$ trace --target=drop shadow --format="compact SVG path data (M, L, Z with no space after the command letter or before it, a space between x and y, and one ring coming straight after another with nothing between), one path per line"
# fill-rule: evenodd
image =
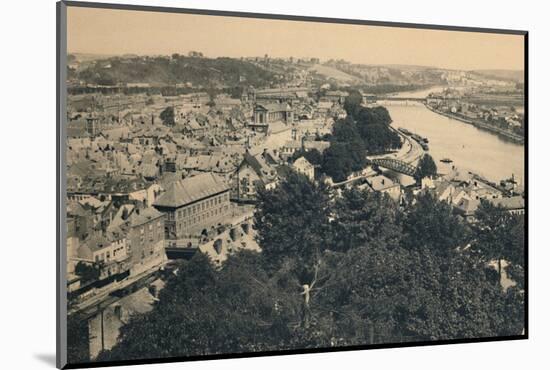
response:
M43 354L34 354L34 357L44 363L53 367L56 367L56 355L51 353L47 354L41 353Z

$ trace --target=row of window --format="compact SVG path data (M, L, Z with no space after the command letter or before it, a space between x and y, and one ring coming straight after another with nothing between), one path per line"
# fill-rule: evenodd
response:
M176 217L179 219L193 215L205 210L216 206L220 204L225 201L229 201L229 194L225 193L193 205L179 210L178 209Z
M226 204L225 206L217 208L213 210L189 219L182 222L178 223L178 231L181 231L183 227L184 229L190 227L196 224L206 220L210 218L210 217L214 217L220 215L228 211L228 207Z
M111 252L112 251L108 250L95 256L95 260L96 262L103 261L110 261L111 257ZM125 248L125 244L117 244L121 246L118 247L113 249L112 253L112 257L115 258L118 252L119 255L123 252Z
M153 223L150 223L148 226L148 230L151 231L153 230ZM145 230L145 226L142 226L139 233L144 234ZM161 227L161 221L159 221L161 220L157 221L157 227Z
M153 228L153 223L149 223L147 226L147 234L146 231L146 227L144 226L143 225L140 229L140 242L143 244L146 238L148 237L150 241L157 240L159 240L164 233L164 231L161 227L161 222L159 219L156 224L156 228Z

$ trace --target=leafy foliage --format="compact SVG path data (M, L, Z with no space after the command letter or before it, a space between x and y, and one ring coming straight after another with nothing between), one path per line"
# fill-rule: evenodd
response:
M278 188L261 192L255 223L262 252L240 252L229 257L221 269L214 268L206 256L198 254L190 261L181 263L177 275L169 277L152 312L134 317L123 327L119 343L111 350L101 354L99 360L131 359L261 351L384 343L516 335L521 333L524 323L524 301L521 289L515 286L505 291L495 282L494 270L487 267L487 261L479 251L493 251L484 243L494 244L495 240L489 238L489 229L506 217L485 205L480 212L479 228L473 232L451 213L450 207L428 194L419 194L407 209L401 210L384 195L347 189L339 196L293 172ZM520 262L520 258L509 252L508 259ZM463 248L475 239L475 248ZM510 226L521 231L519 222Z
M346 98L344 104L344 108L346 111L348 115L355 116L356 112L361 108L361 106L363 99L362 95L359 91L355 90L351 90Z
M237 86L241 84L241 77L245 78L247 85L260 86L269 86L274 80L274 74L249 62L231 58L223 57L213 59L209 58L202 58L188 57L175 54L172 58L164 57L146 57L124 58L117 57L111 58L102 63L94 63L74 73L75 77L80 79L90 84L113 85L120 83L131 83L137 81L148 83L152 85L173 85L177 82L182 83L190 83L194 86ZM103 68L104 63L109 63L111 68Z
M428 154L424 154L424 155L419 161L414 177L418 183L422 178L427 177L435 176L437 173L437 167L432 157Z
M80 261L76 264L75 269L76 274L81 277L82 284L84 285L88 283L93 282L98 280L100 276L101 270L100 266L97 264L91 264Z
M515 266L514 273L522 275L522 271L524 267L524 254L525 248L524 241L524 218L520 215L515 215L508 212L502 207L496 206L485 200L482 200L476 212L476 218L478 222L475 229L476 240L473 247L481 254L486 261L497 260L499 273L501 272L501 264L502 260L508 261Z
M333 207L335 219L332 225L332 234L337 236L334 245L336 249L345 251L363 245L367 245L376 244L394 246L399 245L402 236L401 223L401 216L398 208L396 204L387 194L375 192L361 191L354 189L350 189L344 191L341 197L336 199Z
M361 170L365 167L367 163L364 149L361 143L355 141L349 143L337 142L333 142L330 147L325 150L323 154L322 171L326 174L332 177L333 180L337 182L346 180L346 179L352 172Z
M254 216L255 225L258 231L258 242L262 247L262 254L268 259L270 264L276 267L281 266L284 261L290 258L296 262L297 272L302 280L309 279L315 265L326 247L326 233L328 229L329 210L328 203L329 197L325 185L310 182L306 177L295 172L291 172L285 181L272 191L259 191L259 204Z
M403 241L403 246L409 248L426 247L435 254L442 255L446 255L455 249L465 247L471 233L469 228L465 222L453 214L451 206L447 203L438 201L431 193L425 193L417 196L416 201L404 218L403 228L405 233L405 237Z
M366 165L366 154L382 153L400 148L402 144L399 135L390 128L391 118L386 108L382 107L371 108L362 106L362 95L356 91L351 91L344 104L344 108L347 112L347 118L336 121L333 127L333 133L329 138L332 144L323 154L322 171L338 182L343 181L353 172L363 169Z
M173 126L175 123L175 117L174 108L170 106L166 108L160 113L160 117L163 122L163 124L169 126Z
M69 316L67 322L67 359L69 363L73 364L87 362L89 361L89 349L88 338L89 334L87 322L75 316Z

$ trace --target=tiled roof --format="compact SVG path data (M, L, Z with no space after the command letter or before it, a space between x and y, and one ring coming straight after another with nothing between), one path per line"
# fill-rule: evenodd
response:
M313 168L313 166L304 156L301 157L294 161L293 166L294 167L298 169L309 169Z
M131 226L138 226L163 216L163 214L152 207L149 207L141 210L136 209L131 215Z
M168 207L179 207L190 203L213 195L225 191L229 189L227 185L218 177L211 173L204 173L171 183L166 192L161 195L154 203L155 206Z
M96 252L100 250L110 246L112 242L108 240L105 236L99 234L97 235L93 235L89 237L85 240L83 244L87 245L91 252Z
M523 197L521 196L515 196L513 197L509 197L492 199L490 200L493 205L502 207L508 210L519 209L523 209L525 206L525 201Z
M371 187L376 191L381 191L396 186L396 184L390 179L382 175L378 175L370 178L366 181L370 182Z
M288 142L287 140L283 146L285 148L293 148L300 149L302 146L301 142L294 140L289 140Z
M473 215L477 209L480 203L480 201L476 199L474 199L462 198L457 206L465 215Z
M290 111L291 109L287 104L283 103L277 104L279 103L269 103L267 104L258 104L257 107L261 107L271 112Z

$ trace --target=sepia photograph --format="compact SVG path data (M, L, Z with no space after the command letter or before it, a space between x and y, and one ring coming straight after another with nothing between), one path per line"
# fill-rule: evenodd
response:
M527 143L526 64L527 32L345 20L130 6L100 6L68 2L58 3L58 25L61 29L59 141L62 172L60 261L61 351L68 367L77 367L394 347L527 338Z

